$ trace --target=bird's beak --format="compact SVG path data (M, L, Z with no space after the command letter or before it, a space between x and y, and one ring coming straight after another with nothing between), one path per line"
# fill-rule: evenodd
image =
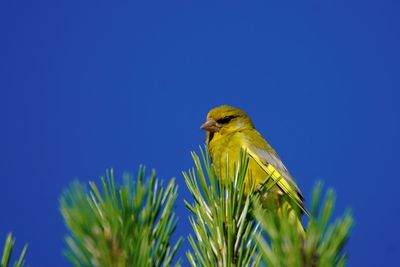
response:
M220 130L220 128L216 121L213 119L209 119L211 118L207 119L205 123L201 125L200 129L205 130L209 132L216 132Z

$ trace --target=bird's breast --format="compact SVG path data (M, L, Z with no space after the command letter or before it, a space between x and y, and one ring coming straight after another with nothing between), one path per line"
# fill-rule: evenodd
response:
M242 148L244 149L248 148L248 141L245 136L242 136L239 132L234 134L228 135L222 138L220 137L215 138L208 144L208 148L213 164L216 174L224 183L227 179L233 179L235 174L235 165L239 162L240 158L240 152ZM259 167L253 164L250 159L249 166L250 171L248 170L245 178L246 180L246 191L250 190L250 188L253 184L253 179L251 173L255 171L258 172L263 170L258 170Z

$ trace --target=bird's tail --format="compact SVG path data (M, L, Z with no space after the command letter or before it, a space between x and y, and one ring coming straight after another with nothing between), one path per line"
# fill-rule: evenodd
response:
M302 212L297 205L293 205L290 198L288 198L284 195L269 193L265 192L261 197L261 202L264 209L269 212L274 213L278 215L277 217L281 223L288 222L296 226L297 231L304 241L305 235L305 230L302 224L301 220Z
M301 217L292 209L289 213L288 220L296 224L297 229L302 238L304 239L305 235L305 230L301 221Z
M288 220L290 224L295 224L298 232L304 240L305 234L305 230L301 221L301 213L300 213L294 209L292 205L287 201L283 201L279 207L277 212L278 212L279 217L283 219L284 220Z

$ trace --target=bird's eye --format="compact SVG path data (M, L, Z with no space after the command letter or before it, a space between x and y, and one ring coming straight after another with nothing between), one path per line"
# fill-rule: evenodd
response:
M218 123L220 124L224 124L228 123L233 119L237 117L238 116L226 116L222 118L217 120Z

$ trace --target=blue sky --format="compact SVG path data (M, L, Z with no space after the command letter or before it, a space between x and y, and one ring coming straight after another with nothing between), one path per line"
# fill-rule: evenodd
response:
M400 77L399 1L313 1L302 2L296 1L200 1L117 1L105 3L80 1L60 3L53 1L1 1L0 6L0 180L0 241L11 230L17 238L17 249L25 242L29 243L27 261L30 266L69 266L61 253L66 230L58 210L58 197L74 178L82 181L95 180L111 166L119 175L124 171L136 172L140 163L156 170L160 178L176 177L179 184L179 196L177 207L180 234L186 235L191 232L183 199L190 199L181 172L193 166L189 153L204 142L205 134L198 129L210 108L222 104L230 104L246 110L259 130L274 146L308 198L314 183L320 179L337 190L336 216L341 214L347 206L353 209L356 222L348 247L350 253L349 266L394 266L398 263L400 214L397 195L400 184L398 174L400 142ZM189 245L186 241L178 254L183 258Z

